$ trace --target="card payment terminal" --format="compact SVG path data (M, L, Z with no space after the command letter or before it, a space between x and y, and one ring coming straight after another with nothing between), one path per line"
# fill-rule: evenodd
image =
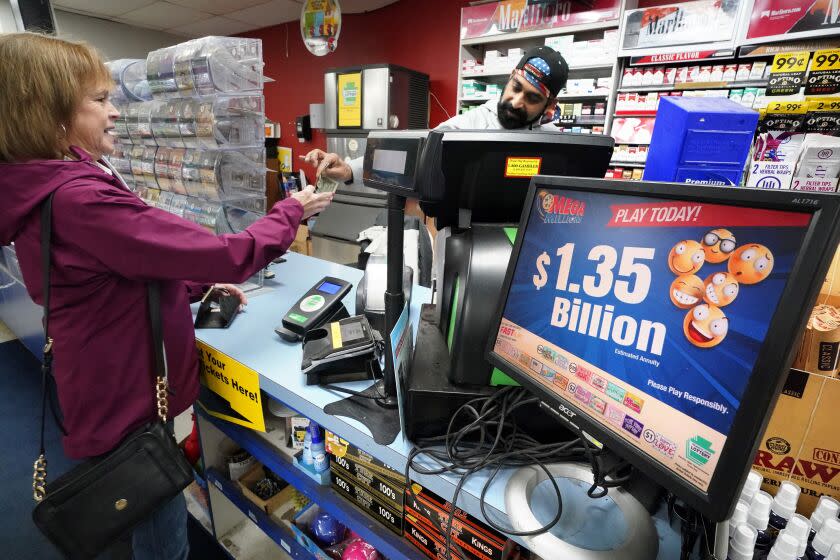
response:
M331 321L335 321L350 316L341 301L351 289L352 284L344 280L327 276L314 284L289 310L282 319L282 324L276 328L275 332L287 341L296 342L301 340L306 332Z

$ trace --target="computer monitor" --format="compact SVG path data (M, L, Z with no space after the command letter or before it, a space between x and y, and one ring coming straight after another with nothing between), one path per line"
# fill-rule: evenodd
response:
M838 243L839 197L799 192L535 176L529 190L488 343L488 360L538 395L558 417L572 422L713 521L723 520L731 512L789 368L792 355Z
M492 223L512 223L519 219L531 177L538 174L564 176L603 177L612 157L614 141L610 136L523 130L433 130L428 133L420 160L418 183L418 192L425 214L436 218L437 228L459 225L460 210L469 210L471 222Z

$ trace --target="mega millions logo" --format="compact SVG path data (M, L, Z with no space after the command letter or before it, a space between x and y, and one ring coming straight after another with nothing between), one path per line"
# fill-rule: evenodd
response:
M537 196L539 200L538 212L544 223L581 223L585 213L585 202L570 197L554 195L545 191L540 191Z

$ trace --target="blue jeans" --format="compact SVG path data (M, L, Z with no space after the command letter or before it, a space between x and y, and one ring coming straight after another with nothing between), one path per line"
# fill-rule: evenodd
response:
M132 551L134 560L188 560L189 548L187 530L187 512L186 503L183 493L179 494L135 528L132 535Z

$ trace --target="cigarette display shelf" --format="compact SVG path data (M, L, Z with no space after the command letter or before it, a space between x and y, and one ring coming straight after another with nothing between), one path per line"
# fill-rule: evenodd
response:
M493 35L464 39L461 42L461 46L469 46L484 45L496 43L507 43L525 40L543 39L547 37L572 34L617 28L619 23L618 20L607 20L607 21L588 23L557 28L537 30L528 32L506 34L502 33Z
M555 124L559 126L575 125L584 126L600 126L605 124L606 120L605 116L601 115L583 115L572 118L565 118L561 117L560 119L555 121Z
M597 100L607 98L610 94L606 92L604 93L569 93L559 94L557 97L558 100ZM492 99L498 99L497 94L492 96L480 96L459 97L459 102L464 103L483 103Z
M461 77L467 79L485 78L496 79L507 79L510 75L510 71L495 71L493 72L462 72ZM611 69L615 63L612 62L604 62L593 64L569 66L570 73L594 70Z
M656 111L616 111L614 116L619 117L656 117L657 113Z
M688 82L676 84L662 84L639 86L622 86L617 89L617 93L665 92L674 91L704 89L734 89L750 87L766 87L768 84L767 80L749 80L747 81L719 82Z
M568 126L604 126L607 131L610 125L618 73L618 39L619 19L606 20L523 32L495 33L477 37L461 38L459 45L458 91L457 104L459 111L473 107L490 99L498 99L513 68L527 49L538 46L547 45L559 51L569 64L569 85L577 80L586 81L581 87L571 87L579 93L562 93L557 98L561 102L603 101L605 105L605 116L602 122L565 124ZM591 20L603 17L601 13L593 11ZM483 96L485 87L493 92ZM474 93L470 81L477 82ZM582 91L598 91L598 93L580 93ZM595 87L587 87L590 79Z
M631 162L615 161L611 161L609 165L612 167L616 167L639 168L644 168L646 164L643 162Z

